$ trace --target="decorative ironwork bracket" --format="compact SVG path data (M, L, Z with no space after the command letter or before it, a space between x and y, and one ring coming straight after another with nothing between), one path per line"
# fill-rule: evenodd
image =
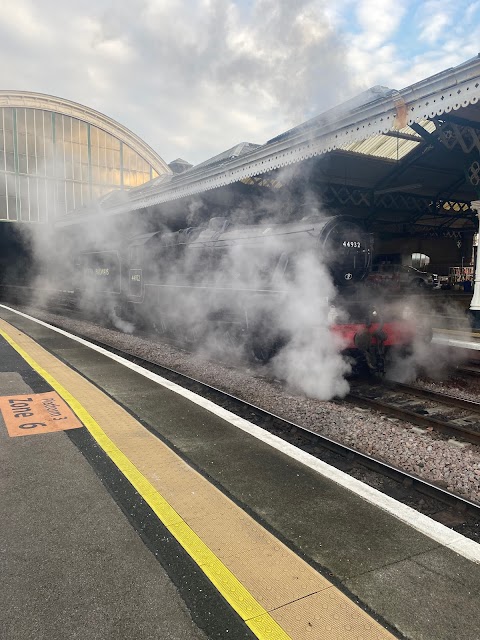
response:
M320 193L323 203L330 206L347 206L364 207L370 209L384 209L394 211L402 211L433 215L447 213L451 216L457 214L464 214L470 212L470 203L451 199L437 199L405 193L397 192L377 194L372 189L364 189L347 185L328 184L322 186Z
M465 154L469 154L476 149L480 152L480 130L471 126L466 126L447 121L440 122L439 120L434 120L435 124L437 128L439 141L448 149L452 151L455 147L459 147Z

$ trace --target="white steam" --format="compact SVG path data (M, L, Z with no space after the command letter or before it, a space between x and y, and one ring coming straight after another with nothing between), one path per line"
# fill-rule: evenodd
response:
M457 330L470 331L469 318L458 306L441 299L441 292L437 292L428 297L424 295L407 295L390 303L388 311L391 315L412 323L414 331L413 339L407 350L392 350L387 365L387 378L399 382L409 383L413 382L420 376L424 375L437 380L445 379L452 368L464 361L465 357L459 349L448 349L432 340L435 330L452 327ZM437 298L436 293L440 294Z
M279 320L282 327L291 337L289 342L274 359L273 368L277 376L284 378L291 387L304 393L309 396L323 400L345 396L349 390L349 385L344 376L350 373L351 367L340 353L342 345L330 330L330 300L336 295L326 267L313 254L307 254L298 260L294 282L290 284L284 310Z
M219 357L237 363L253 353L258 357L272 356L268 371L287 382L292 389L323 400L344 396L350 390L346 377L352 368L341 352L343 345L331 330L331 304L338 297L328 270L328 255L312 248L305 250L301 243L293 247L282 235L282 224L278 225L279 232L268 235L274 225L293 216L294 202L283 191L260 200L254 212L238 202L232 213L237 220L251 222L260 217L265 221L262 225L236 225L241 241L210 242L208 225L196 241L179 250L177 240L166 227L161 232L161 244L155 239L151 256L146 243L143 261L145 279L153 284L147 287L142 304L132 306L133 314L121 309L120 297L98 289L98 279L88 278L78 260L78 253L110 251L124 261L129 259L129 247L133 237L159 228L158 222L135 214L122 219L99 215L94 224L54 231L51 226L29 226L26 236L36 258L35 301L45 304L62 290L76 290L80 308L128 333L141 326L199 349L206 356ZM387 357L387 378L400 381L412 381L422 374L445 376L452 365L458 363L458 356L429 340L440 316L449 316L454 327L469 326L464 315L453 307L440 306L435 296L416 295L397 297L389 301L375 299L379 293L372 291L370 300L363 301L368 308L378 306L382 320L412 321L413 338L407 349L392 350ZM207 224L205 213L210 206L197 200L185 211ZM336 317L349 322L348 312L338 307ZM319 216L319 210L308 205L303 212ZM122 282L123 295L127 294L128 280ZM310 195L305 193L302 200L309 201Z

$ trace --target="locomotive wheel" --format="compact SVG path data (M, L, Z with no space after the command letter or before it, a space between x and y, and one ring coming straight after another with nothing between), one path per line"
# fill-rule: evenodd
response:
M279 352L283 345L283 343L280 339L276 339L278 340L267 342L261 342L256 340L252 340L251 345L251 351L255 360L262 363L266 363L274 357Z

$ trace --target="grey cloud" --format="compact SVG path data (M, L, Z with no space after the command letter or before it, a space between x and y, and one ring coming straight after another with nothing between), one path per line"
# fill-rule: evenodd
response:
M2 57L9 62L3 73L3 86L51 93L92 106L118 120L142 137L168 161L180 155L195 164L243 140L261 142L338 102L351 92L351 81L344 60L344 45L325 19L323 2L308 0L292 3L285 0L255 0L249 8L229 0L213 0L209 2L160 2L152 0L133 0L127 4L102 1L77 4L48 0L40 5L25 5L49 35L43 47L20 40L3 24ZM104 44L122 42L132 55L117 60Z

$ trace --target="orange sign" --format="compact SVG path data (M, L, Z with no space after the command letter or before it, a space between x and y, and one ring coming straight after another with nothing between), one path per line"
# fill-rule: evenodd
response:
M55 391L45 393L24 395L6 396L0 397L0 408L10 437L14 437L59 431L83 427L81 423L61 397Z

